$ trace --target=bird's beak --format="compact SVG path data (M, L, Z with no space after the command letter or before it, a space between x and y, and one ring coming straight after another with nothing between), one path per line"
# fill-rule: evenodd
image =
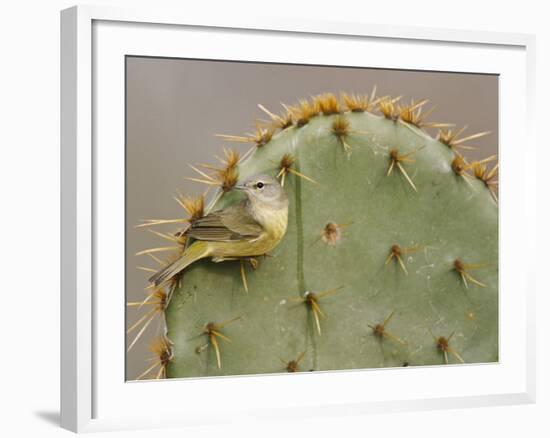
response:
M232 188L239 190L246 190L247 187L244 185L236 185Z

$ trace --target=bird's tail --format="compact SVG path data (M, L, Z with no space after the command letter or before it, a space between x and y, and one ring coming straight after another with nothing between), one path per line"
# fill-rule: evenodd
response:
M194 262L209 255L209 250L208 245L204 242L195 242L186 249L180 258L149 278L149 281L157 287L164 284L188 266Z

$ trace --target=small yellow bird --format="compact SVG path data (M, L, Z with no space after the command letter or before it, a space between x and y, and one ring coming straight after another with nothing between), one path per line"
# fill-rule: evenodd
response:
M211 213L194 221L184 234L194 240L179 259L154 275L149 279L156 287L164 284L192 263L202 258L211 257L214 262L259 256L267 253L278 245L286 233L288 218L288 199L277 179L266 175L258 175L249 178L240 185L235 185L235 189L241 190L246 194L246 199L228 207Z

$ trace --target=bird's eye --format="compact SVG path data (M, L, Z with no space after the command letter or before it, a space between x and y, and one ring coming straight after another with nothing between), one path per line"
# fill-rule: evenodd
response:
M261 182L259 182L256 184L256 188L261 189L263 188L265 184L264 183L260 181Z

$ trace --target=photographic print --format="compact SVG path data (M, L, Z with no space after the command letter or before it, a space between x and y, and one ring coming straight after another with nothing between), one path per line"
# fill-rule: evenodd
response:
M498 269L498 75L365 68L127 56L126 61L126 379L132 380L325 371L436 365L441 366L497 362L499 358Z

